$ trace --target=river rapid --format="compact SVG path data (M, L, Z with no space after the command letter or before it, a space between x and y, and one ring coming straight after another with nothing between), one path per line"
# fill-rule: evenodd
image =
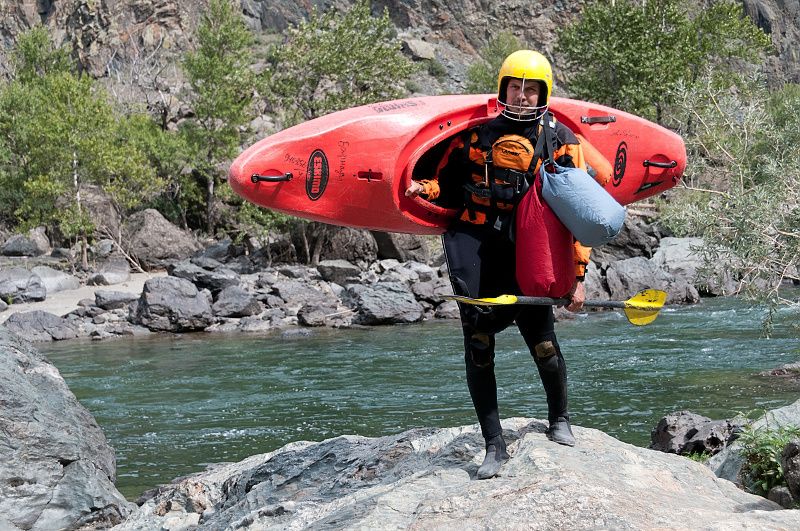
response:
M476 422L465 383L460 327L457 321L436 321L413 325L354 329L297 329L265 335L186 334L98 342L74 341L39 346L60 371L71 389L96 418L116 452L119 490L132 500L147 489L204 469L207 464L239 460L299 440L317 441L344 434L379 436L423 426L448 427ZM570 407L573 424L600 429L626 442L641 446L649 445L651 428L667 413L686 409L715 419L730 418L739 413L753 415L794 402L800 395L799 384L757 373L800 360L796 312L780 311L772 338L762 339L760 325L763 311L731 298L706 300L696 306L665 308L653 324L635 328L618 312L584 315L557 323L556 328L569 372ZM533 361L515 327L499 334L496 363L501 416L547 417L544 395Z

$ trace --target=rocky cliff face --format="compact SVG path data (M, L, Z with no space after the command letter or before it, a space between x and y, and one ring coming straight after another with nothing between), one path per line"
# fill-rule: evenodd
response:
M770 35L777 51L776 55L767 58L764 65L765 71L772 79L795 83L800 83L800 49L797 44L800 40L800 0L743 0L745 11L766 33Z
M40 23L50 27L56 42L69 43L83 70L96 77L113 75L124 64L143 60L151 54L168 53L172 50L183 48L187 45L187 31L197 24L197 10L193 2L182 0L129 0L124 2L83 0L70 0L62 2L47 0L0 0L0 36L4 47L8 47L22 31Z
M96 77L109 77L123 85L149 73L148 65L162 58L168 60L177 52L190 46L189 38L198 20L197 2L186 0L128 0L121 2L106 0L0 0L0 42L6 49L20 32L40 22L52 28L57 41L69 43L84 70ZM582 1L544 0L535 3L519 0L496 2L485 0L372 0L373 9L377 12L387 8L410 55L420 55L413 43L426 42L425 55L432 54L447 70L446 79L440 83L426 83L424 89L456 92L462 88L467 66L480 48L500 29L512 32L530 46L551 55L555 38L555 28L579 15ZM741 0L748 15L772 37L778 53L764 61L765 72L776 84L783 81L800 82L800 53L796 45L800 37L800 0ZM251 28L258 33L279 33L306 17L311 10L344 9L353 4L352 0L241 0L242 11ZM0 65L5 60L0 50Z

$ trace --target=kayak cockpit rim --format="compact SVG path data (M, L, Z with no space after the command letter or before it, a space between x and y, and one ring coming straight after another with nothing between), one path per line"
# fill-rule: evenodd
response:
M429 179L434 175L435 171L452 139L469 129L487 122L497 114L486 114L475 116L456 125L446 120L436 120L442 132L425 141L413 152L408 161L399 180L401 186L400 193L404 195L405 190L410 186L413 180ZM463 203L463 191L460 183L451 183L458 186L450 186L446 183L439 182L442 192L439 198L431 202L418 195L412 199L415 204L438 216L455 218ZM495 100L490 98L485 108L492 107Z

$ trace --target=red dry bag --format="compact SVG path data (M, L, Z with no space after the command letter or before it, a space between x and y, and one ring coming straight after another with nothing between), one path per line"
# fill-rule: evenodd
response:
M515 244L516 252L516 280L523 294L529 296L560 298L565 297L573 287L575 280L573 257L573 236L542 198L541 191L542 187L541 178L537 175L533 185L521 199L516 210Z

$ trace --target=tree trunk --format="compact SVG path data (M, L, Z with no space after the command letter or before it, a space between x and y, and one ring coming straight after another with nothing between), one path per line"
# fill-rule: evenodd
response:
M85 230L81 230L81 266L84 271L88 270L88 241Z
M303 259L307 261L307 264L311 259L311 255L309 243L308 238L308 230L309 224L301 221L298 221L299 225L300 235L303 246Z
M214 205L215 179L213 175L209 175L207 179L207 231L209 236L214 236L215 229L214 216Z
M316 229L314 232L314 245L313 254L310 258L310 265L315 266L319 264L320 257L327 233L327 226L323 224L316 224Z
M82 210L80 189L77 168L78 166L77 153L73 150L73 183L75 194L78 218L82 218ZM85 228L81 227L80 231L81 251L81 266L84 271L88 269L88 241Z

